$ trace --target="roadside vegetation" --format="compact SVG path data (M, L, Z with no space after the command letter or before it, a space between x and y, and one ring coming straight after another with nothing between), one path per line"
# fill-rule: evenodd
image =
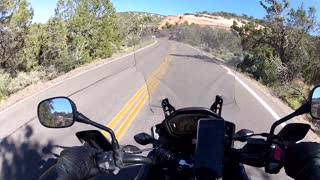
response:
M318 69L320 62L320 42L319 35L316 31L317 25L316 14L315 16L316 9L313 7L306 7L302 4L298 9L291 9L287 0L277 1L268 0L260 2L266 12L265 22L258 27L256 23L250 22L239 28L236 23L232 26L240 35L242 39L242 43L244 54L244 61L237 66L240 70L249 74L254 78L272 89L280 98L286 102L293 108L297 108L307 97L309 91L312 87L320 82L320 75Z
M259 2L266 11L266 16L262 21L246 15L238 15L226 12L209 12L205 11L195 14L200 17L206 15L217 16L221 16L228 19L232 18L240 20L245 20L248 22L240 21L246 25L240 27L236 20L231 28L238 32L241 38L241 43L243 50L243 61L236 66L239 70L246 73L263 84L271 88L276 95L286 102L293 108L298 108L307 97L308 93L313 86L320 83L320 74L318 70L320 63L320 44L319 25L315 15L316 11L316 7L305 7L303 3L298 9L292 9L288 0L281 0L277 1L271 0L264 0ZM229 61L231 56L224 57L222 53L219 57Z
M94 1L86 0L58 0L54 15L45 23L32 23L33 14L33 10L30 4L27 0L0 0L0 55L0 101L31 84L35 83L41 80L49 80L58 76L86 63L89 63L97 59L102 59L111 57L113 53L122 52L135 46L146 42L150 42L153 25L161 20L162 16L153 14L135 12L121 13L117 13L109 0L98 0Z
M204 26L193 24L189 25L185 24L182 24L177 26L167 27L162 34L166 34L163 36L168 36L169 34L169 39L185 43L198 48L204 51L208 55L212 57L216 57L224 60L229 63L236 63L241 61L242 55L241 40L238 35L234 32L228 29L216 27Z
M222 12L210 12L204 11L192 15L199 17L204 17L215 18L215 16L221 16L228 19L237 19L231 27L234 30L239 34L242 48L242 56L236 51L233 52L215 51L210 46L214 47L230 45L228 42L220 42L219 37L226 33L226 30L210 27L202 27L195 25L188 26L185 24L177 26L172 25L166 28L176 29L179 33L174 39L199 47L203 50L214 56L230 62L236 60L236 64L235 68L245 73L271 89L273 93L289 105L291 108L296 109L308 98L308 94L312 87L320 83L320 73L319 69L320 65L320 26L316 18L316 7L305 7L303 3L296 9L291 8L288 0L261 0L260 5L265 9L266 13L265 18L261 20L245 15L237 15L232 13ZM197 32L205 32L196 37ZM244 23L241 27L236 21ZM239 64L239 58L243 59Z
M303 3L298 9L290 8L289 0L276 1L266 0L260 2L267 14L264 21L257 26L257 23L251 22L246 23L244 26L240 27L234 22L232 28L239 32L242 39L242 44L244 52L244 60L237 66L241 71L247 73L263 84L269 87L272 91L292 108L296 109L308 98L308 94L312 87L320 83L320 73L319 69L320 63L320 46L319 25L315 16L316 11L315 7L305 7ZM309 117L309 120L315 123L319 130L320 126Z

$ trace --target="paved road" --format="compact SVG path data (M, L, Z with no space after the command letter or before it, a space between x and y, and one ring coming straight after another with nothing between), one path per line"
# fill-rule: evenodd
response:
M246 128L259 132L266 132L274 121L273 117L242 84L223 67L219 63L215 63L191 47L176 42L160 39L157 43L145 49L138 52L134 55L130 55L70 79L51 88L5 111L0 113L0 120L2 124L0 128L0 155L1 160L0 164L2 179L36 178L40 172L36 167L43 164L50 154L55 144L70 146L80 144L73 134L78 131L92 128L86 125L78 124L66 129L48 129L41 126L36 117L36 108L38 103L45 98L56 96L67 96L76 102L79 111L100 123L111 126L116 132L122 144L134 144L133 135L142 132L149 132L151 126L161 122L163 118L158 104L161 98L166 97L178 108L188 106L205 106L209 107L212 103L216 94L224 95L226 104L223 108L223 117L237 125L237 129ZM247 168L248 173L252 179L287 179L283 174L268 176L261 169ZM268 103L270 103L258 89L253 89L258 95ZM282 112L278 112L276 104L269 104L279 114L283 116Z

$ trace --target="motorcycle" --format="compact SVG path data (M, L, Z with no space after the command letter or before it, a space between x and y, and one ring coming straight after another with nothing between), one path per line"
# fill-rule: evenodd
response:
M70 99L66 97L57 97L46 99L39 103L37 112L40 123L44 126L50 128L66 128L72 126L75 122L80 123L88 124L107 132L110 134L111 142L99 131L93 130L77 132L76 135L80 141L85 146L89 146L96 149L99 153L95 157L98 168L102 171L112 172L116 174L122 169L134 166L141 166L136 179L216 179L220 178L225 179L249 179L244 169L243 165L247 165L255 167L264 167L265 172L271 174L279 173L280 169L284 166L285 154L285 149L289 144L296 143L304 138L310 129L310 125L301 123L291 123L284 126L277 135L274 130L281 124L297 116L308 113L315 119L320 119L320 86L316 86L310 93L308 101L292 113L278 120L272 124L269 132L265 133L255 133L251 130L245 129L236 132L236 126L234 123L227 121L221 116L223 104L223 98L217 95L215 101L210 108L200 107L192 107L177 109L171 105L168 99L163 99L161 105L164 113L165 119L160 123L151 128L151 135L145 133L141 133L134 136L135 141L141 145L152 145L152 148L141 149L132 145L120 146L113 130L90 119L78 111L74 102ZM234 143L238 141L246 144L241 148L235 148ZM146 151L149 152L147 156L141 154Z

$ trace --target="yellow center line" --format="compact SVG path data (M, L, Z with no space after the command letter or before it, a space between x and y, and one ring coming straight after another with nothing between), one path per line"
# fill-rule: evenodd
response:
M116 126L122 118L133 105L136 101L146 89L146 84L144 84L138 91L127 103L119 112L111 121L107 126L108 127L112 129L116 127Z
M147 81L137 92L126 104L119 112L110 122L107 126L108 127L112 129L114 129L121 120L132 107L137 100L138 100L138 101L126 118L123 122L118 129L116 133L117 134L117 138L120 139L124 134L131 124L146 101L148 97L148 94L151 93L158 84L167 67L168 67L169 59L169 54L167 54L164 59L164 60L160 65L157 70L153 72ZM103 131L103 135L107 136L108 134L107 132ZM148 88L149 93L145 90ZM172 51L172 48L169 50ZM141 97L139 101L138 99Z
M128 115L127 117L118 129L117 128L116 135L117 139L120 140L123 136L132 123L135 118L143 106L145 102L146 102L148 97L148 93L144 93L143 97L140 100L137 104ZM157 82L156 82L151 86L150 91L152 88L152 91L157 84Z
M146 81L148 82L143 84L143 85L136 93L125 105L117 114L109 123L107 126L108 127L112 129L114 129L120 121L125 115L132 107L137 100L145 91L147 87L147 84L152 84L152 80L153 82L155 80L155 76L159 73L162 68L163 70L164 64L163 62L156 71L152 73L152 74L148 80ZM103 134L106 136L109 134L105 131L103 131Z
M133 109L128 115L119 128L117 129L116 134L117 139L120 140L124 135L140 111L147 100L148 96L148 93L145 92L143 96L136 105ZM163 64L164 64L161 69L159 67L159 70L157 74L159 76L157 80L153 82L150 88L150 94L152 93L155 88L156 88L160 81L160 80L164 74L165 70L167 67L169 63L169 58L167 55Z

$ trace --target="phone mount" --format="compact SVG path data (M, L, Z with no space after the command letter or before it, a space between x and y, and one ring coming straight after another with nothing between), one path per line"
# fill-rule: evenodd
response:
M210 108L210 110L214 112L220 116L221 116L222 110L223 100L222 96L217 95L215 101Z
M175 112L175 108L170 104L168 98L164 98L166 99L163 99L161 104L162 106L162 108L166 119L168 117Z

